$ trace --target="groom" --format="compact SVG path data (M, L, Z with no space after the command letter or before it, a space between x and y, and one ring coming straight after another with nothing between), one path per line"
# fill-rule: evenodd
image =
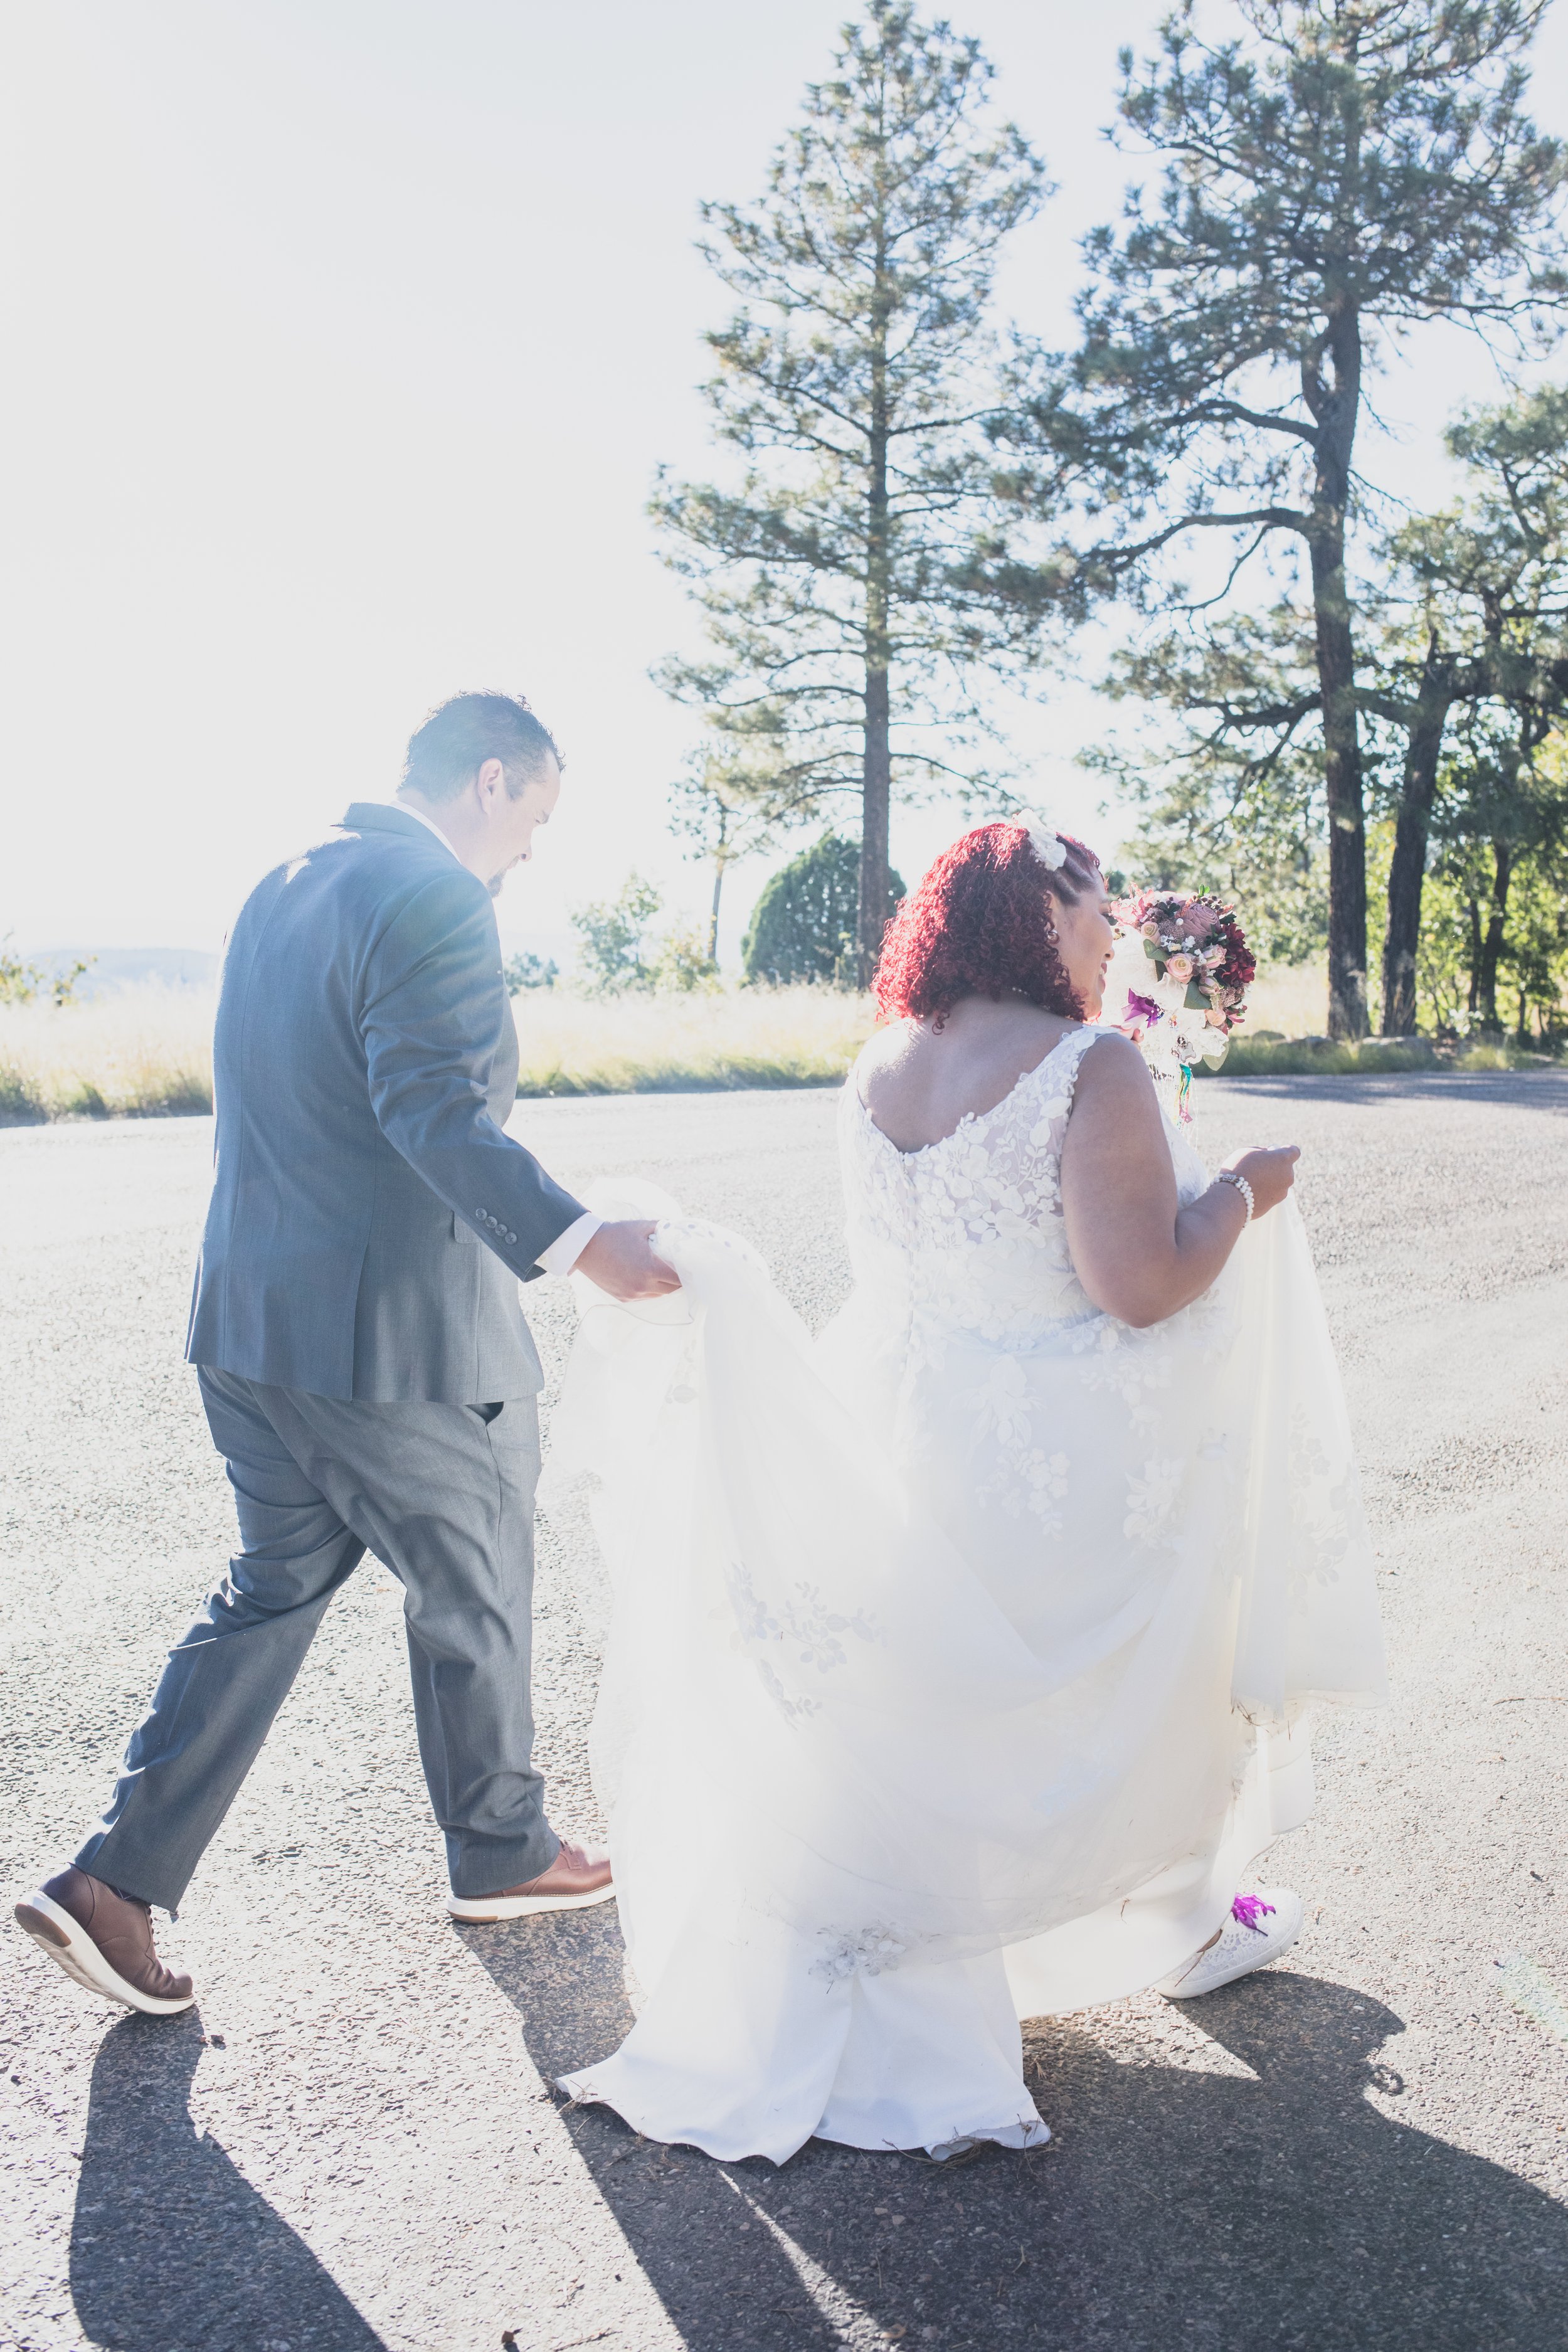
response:
M266 877L240 910L226 951L215 1039L216 1169L185 1349L235 1493L241 1540L226 1576L176 1647L128 1748L110 1808L68 1867L16 1908L17 1920L75 1980L107 1998L153 2014L189 2008L193 1983L157 1960L149 1906L174 1909L265 1738L332 1596L370 1549L400 1578L422 1765L447 1848L455 1917L485 1921L598 1902L611 1894L608 1857L555 1835L531 1757L530 1652L539 1366L516 1284L577 1266L614 1297L653 1297L677 1286L649 1247L650 1224L599 1222L502 1130L515 1098L518 1051L491 901L556 807L562 764L553 740L521 698L464 693L435 710L411 739L396 804L355 803L325 839Z

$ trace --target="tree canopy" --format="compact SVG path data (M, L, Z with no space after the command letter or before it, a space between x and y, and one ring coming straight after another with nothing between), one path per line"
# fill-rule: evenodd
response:
M1407 1034L1416 1027L1424 890L1432 856L1451 883L1463 881L1472 947L1466 1014L1493 1026L1511 887L1544 887L1560 863L1564 814L1555 735L1568 715L1568 393L1548 385L1458 415L1447 439L1465 468L1465 494L1444 510L1410 517L1382 541L1384 586L1363 598L1354 694L1366 749L1370 814L1386 835L1387 881L1383 956L1384 1034ZM1215 870L1252 908L1260 941L1278 950L1310 946L1321 915L1326 813L1318 746L1323 708L1308 613L1287 600L1265 613L1234 613L1162 632L1114 667L1112 691L1175 719L1153 757L1107 759L1142 814L1139 851L1169 882ZM1538 969L1530 990L1544 1003Z
M1360 709L1352 535L1367 514L1353 460L1369 373L1414 326L1444 318L1519 348L1551 338L1564 282L1559 220L1566 159L1560 142L1539 133L1525 110L1526 55L1546 0L1237 0L1243 35L1217 41L1199 35L1190 0L1163 23L1157 55L1139 65L1124 51L1119 114L1121 140L1162 161L1157 194L1132 190L1124 224L1089 237L1080 346L1070 355L1033 354L1000 438L1015 452L1014 496L1037 504L1068 451L1093 487L1086 504L1100 533L1092 557L1147 605L1190 609L1224 599L1254 554L1284 533L1302 556L1301 620L1301 645L1317 675L1319 750L1326 803L1331 1033L1357 1036L1366 1028L1365 765ZM1215 534L1228 568L1201 599L1171 570L1168 553Z
M739 307L707 340L718 366L704 389L718 441L739 459L728 482L659 481L653 503L669 566L688 581L703 615L707 649L696 659L670 657L656 674L672 695L700 709L731 785L800 819L853 799L861 824L858 952L863 977L876 959L886 913L889 808L893 789L973 788L984 781L985 729L973 678L1036 658L1040 587L997 596L1007 545L987 428L999 401L988 314L999 249L1045 194L1044 168L1015 126L989 119L991 68L976 44L896 0L869 0L862 19L846 26L830 76L807 89L800 121L777 153L758 203L705 205L703 255Z

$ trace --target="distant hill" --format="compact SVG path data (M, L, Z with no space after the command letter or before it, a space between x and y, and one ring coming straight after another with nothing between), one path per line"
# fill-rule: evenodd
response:
M51 973L68 969L75 961L91 959L89 970L76 985L79 999L112 994L121 988L152 982L174 989L211 989L216 980L219 958L215 951L185 949L93 949L84 947L32 951L27 960Z
M220 959L216 951L175 948L97 949L85 946L26 950L26 960L50 974L68 969L75 961L91 959L89 971L76 985L79 1001L106 996L126 988L152 982L174 989L211 990L215 985ZM503 938L503 956L529 949L568 972L577 961L581 942L574 930L509 932Z

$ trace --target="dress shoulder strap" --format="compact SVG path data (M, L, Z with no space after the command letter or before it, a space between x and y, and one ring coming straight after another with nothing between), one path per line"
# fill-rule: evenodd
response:
M1083 1060L1091 1046L1105 1035L1121 1034L1100 1024L1090 1024L1068 1034L1055 1050L1060 1060L1058 1076L1069 1106Z
M1064 1035L1020 1087L1020 1108L1026 1108L1032 1124L1031 1140L1037 1149L1042 1147L1058 1154L1072 1108L1078 1076L1086 1055L1099 1038L1113 1032L1091 1023Z

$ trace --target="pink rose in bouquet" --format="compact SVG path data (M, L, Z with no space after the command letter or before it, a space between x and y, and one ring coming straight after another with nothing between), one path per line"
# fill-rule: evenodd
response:
M1255 974L1255 962L1233 908L1214 894L1145 890L1117 908L1122 940L1111 970L1107 995L1107 1018L1118 1019L1125 1034L1138 1044L1157 1080L1178 1087L1177 1107L1183 1118L1192 1065L1201 1059L1215 1066L1224 1058L1231 1032L1245 1019L1247 989Z

